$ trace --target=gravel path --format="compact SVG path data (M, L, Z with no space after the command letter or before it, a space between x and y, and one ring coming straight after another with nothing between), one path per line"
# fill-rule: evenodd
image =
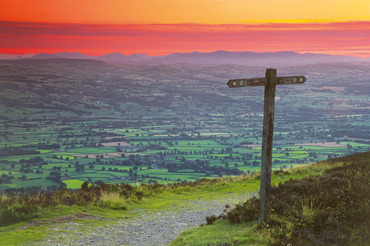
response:
M217 198L217 200L184 201L179 205L164 208L160 210L152 211L139 210L133 211L139 215L126 219L120 219L116 221L107 221L104 225L84 227L79 223L75 222L70 222L59 224L51 230L55 232L49 235L42 241L36 245L113 245L154 246L167 245L179 236L184 231L206 223L206 217L212 215L220 215L223 211L227 203L232 206L244 201L252 195L250 194L230 194L222 198Z

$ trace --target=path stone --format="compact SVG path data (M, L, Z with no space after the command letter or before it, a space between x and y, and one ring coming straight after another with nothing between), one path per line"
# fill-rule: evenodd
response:
M64 232L62 230L47 236L44 241L35 244L38 245L91 245L97 246L104 245L110 245L147 246L157 246L168 245L179 236L182 232L199 226L206 223L206 217L213 215L219 216L223 211L226 204L233 206L250 198L253 194L230 194L221 199L213 200L188 201L183 202L179 205L165 208L159 211L144 211L135 217L127 219L120 219L115 223L108 222L103 226L94 226L87 230L80 230L76 224L69 223L65 229L72 231L79 230L73 234Z

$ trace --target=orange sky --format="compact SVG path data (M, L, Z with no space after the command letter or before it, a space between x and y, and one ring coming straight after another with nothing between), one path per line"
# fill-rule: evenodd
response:
M139 53L146 53L150 55L157 55L175 52L226 50L274 51L289 50L301 52L313 52L333 54L343 54L366 57L370 56L370 0L193 0L0 0L0 53L4 54L51 53L63 51L77 51L92 55L96 55L118 51L126 54Z
M314 21L370 21L370 1L365 0L243 0L0 0L0 15L2 20L7 21L46 22L90 23L129 24L137 23L141 24L156 23L164 23L168 24L179 23L224 24L231 24L242 23L246 21L295 21L299 20Z

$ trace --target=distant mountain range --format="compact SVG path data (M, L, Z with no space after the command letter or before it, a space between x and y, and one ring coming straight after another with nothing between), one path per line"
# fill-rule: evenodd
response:
M308 64L322 63L341 62L370 62L370 58L362 58L346 56L319 54L306 53L302 54L290 51L276 52L270 52L258 53L246 51L242 52L235 52L219 50L220 51L207 52L175 53L163 56L150 56L143 54L133 54L128 56L118 52L111 53L99 56L90 56L77 52L63 52L52 54L41 53L25 59L54 59L58 58L71 59L86 59L99 60L107 62L135 62L158 63L176 63L205 64L216 65L227 64L250 65L285 65Z

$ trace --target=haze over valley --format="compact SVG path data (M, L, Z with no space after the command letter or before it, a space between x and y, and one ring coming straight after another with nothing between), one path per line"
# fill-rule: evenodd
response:
M193 63L117 62L108 62L86 59L36 59L0 60L1 107L0 144L1 190L25 188L54 190L62 187L79 188L84 181L95 183L167 183L189 181L226 175L246 174L260 171L263 98L263 88L252 87L230 90L225 83L231 78L253 78L264 77L266 66L246 66L225 63L221 65L203 65L202 55L193 53L188 56L201 56L200 60L194 59ZM366 62L333 62L327 63L296 65L278 65L278 76L305 75L307 80L306 84L277 86L276 95L273 169L284 169L363 151L369 150L369 112L370 104L368 96L370 71ZM289 52L288 56L305 56Z

